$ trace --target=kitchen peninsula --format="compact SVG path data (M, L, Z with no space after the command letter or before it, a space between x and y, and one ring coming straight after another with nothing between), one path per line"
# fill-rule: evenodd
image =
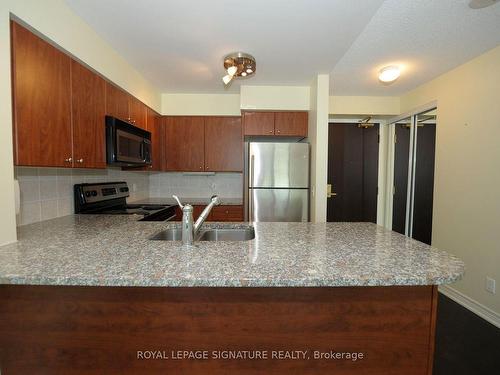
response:
M73 215L18 228L19 242L0 247L0 360L2 373L127 374L185 373L194 374L280 374L284 373L335 374L429 374L432 364L437 285L451 283L461 278L465 264L451 255L371 223L255 223L255 240L233 242L197 242L195 247L185 249L176 241L151 241L150 236L180 223L138 222L133 216ZM267 359L229 359L219 358L174 360L166 354L179 350L188 352L207 351L262 351L268 353ZM209 227L241 227L249 224L209 223ZM291 352L307 352L302 358L291 358ZM162 355L145 359L144 352L156 352ZM272 357L272 353L282 351L282 358Z

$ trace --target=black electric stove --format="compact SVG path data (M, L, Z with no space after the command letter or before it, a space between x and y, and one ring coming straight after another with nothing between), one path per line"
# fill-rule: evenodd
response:
M139 221L167 221L172 220L175 216L175 206L156 204L127 204L126 200L129 195L129 189L126 182L108 182L106 183L87 183L74 185L75 213L80 214L97 214L120 215L130 215L135 214L143 217Z

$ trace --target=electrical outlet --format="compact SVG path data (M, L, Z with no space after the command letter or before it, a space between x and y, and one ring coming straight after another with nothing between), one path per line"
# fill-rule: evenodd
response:
M489 293L496 294L496 280L490 277L486 277L486 283L485 288Z

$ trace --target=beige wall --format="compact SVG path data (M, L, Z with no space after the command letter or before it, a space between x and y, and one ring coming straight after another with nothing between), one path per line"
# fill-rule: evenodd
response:
M500 314L500 291L493 295L485 291L485 276L490 276L500 283L500 100L499 92L500 84L500 46L408 93L401 98L402 113L437 99L437 124L435 186L433 222L433 245L456 255L466 262L466 274L463 280L453 285L457 290L496 312Z
M374 116L385 115L400 115L400 98L388 96L387 97L367 96L330 96L329 101L329 113L333 115L370 115Z
M310 93L310 88L307 86L245 86L241 86L240 95L240 108L250 110L254 109L263 110L309 110L310 105L310 101L309 97Z
M310 103L308 131L308 140L311 145L311 197L310 208L311 221L316 222L326 222L326 211L327 199L326 195L327 187L328 140L328 119L329 85L329 75L322 74L317 76L311 84L310 93Z
M161 113L164 115L233 115L238 116L241 114L240 107L240 94L199 94L165 93L161 95L162 103L162 109Z
M9 20L11 14L26 23L70 53L134 95L155 109L160 111L160 96L157 90L134 69L90 28L83 20L74 14L62 0L1 0L0 5L0 100L0 166L0 205L2 212L0 219L0 245L11 242L16 240L13 181L14 177L12 145L11 85L10 80L10 33Z

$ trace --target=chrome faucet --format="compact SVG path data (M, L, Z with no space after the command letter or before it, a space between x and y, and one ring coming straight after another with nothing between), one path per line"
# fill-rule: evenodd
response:
M177 195L173 195L173 197L177 202L183 213L182 220L182 241L183 245L193 245L195 237L202 225L205 221L210 213L213 207L220 204L220 198L216 195L212 196L209 204L205 208L199 216L197 220L193 224L193 206L189 204L182 205Z

